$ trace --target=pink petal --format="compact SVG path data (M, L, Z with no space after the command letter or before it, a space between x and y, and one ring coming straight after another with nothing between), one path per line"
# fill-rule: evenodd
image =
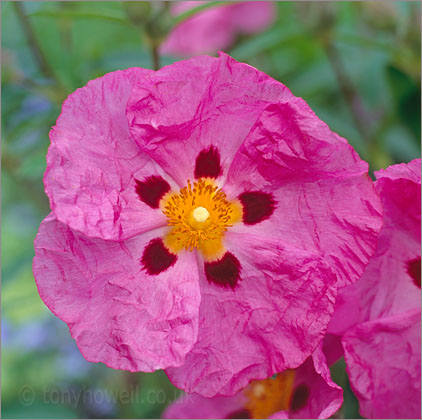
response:
M166 371L171 381L177 386L189 392L195 392L208 397L216 395L233 395L248 384L253 379L263 379L283 370L300 366L323 337L333 309L336 293L336 278L318 255L290 248L283 241L269 238L264 242L261 237L249 234L248 226L235 233L228 232L226 236L226 246L239 260L242 267L242 278L234 290L222 288L207 282L202 275L201 282L202 300L200 310L200 324L198 340L191 352L187 355L185 365L179 368L171 368Z
M225 6L213 7L198 13L179 24L171 31L161 48L161 52L165 54L172 54L184 57L205 54L213 54L220 50L224 50L234 43L236 35L240 33L248 34L262 31L272 23L276 14L276 9L273 3L268 1L247 1ZM205 3L200 1L187 1L183 2L175 2L172 6L172 13L176 16L185 11Z
M381 197L384 215L384 224L379 236L377 249L362 277L357 283L348 287L341 292L337 301L335 314L329 328L330 332L340 334L347 330L357 323L395 314L420 306L421 302L420 288L416 285L414 280L408 272L408 263L421 257L421 233L420 229L421 219L421 179L420 158L407 165L403 164L395 165L377 173L378 178L376 185Z
M273 414L268 418L272 419L303 418L327 418L334 414L341 406L343 401L342 389L332 381L325 357L319 345L312 355L299 367L295 371L295 377L293 385L293 391L288 411L280 411ZM167 408L163 418L231 418L234 413L245 413L247 402L244 390L231 397L225 397L217 396L213 398L206 398L196 394L185 394ZM293 401L297 388L307 388L306 400L301 402L305 405L298 410L294 410Z
M323 341L322 345L323 351L327 361L328 366L331 366L339 360L343 355L343 348L341 342L341 337L333 334L326 334Z
M203 54L212 54L220 50L224 50L232 44L234 40L234 34L231 21L230 7L224 6L214 7L199 13L173 28L161 47L161 53L166 54L172 54L183 57L193 56ZM186 10L198 6L204 2L194 1L188 2L178 2L173 6L174 14L177 15Z
M420 307L418 309L389 317L356 325L353 329L346 333L342 340L344 348L347 367L352 387L359 400L360 410L361 415L368 418L421 418L421 318Z
M268 1L245 1L243 2L239 2L230 6L231 20L232 25L241 33L250 34L262 31L272 24L276 16L277 11L274 2Z
M203 56L175 63L158 71L152 76L135 85L128 103L127 114L132 135L139 147L163 168L181 186L194 177L195 163L199 154L213 145L217 148L221 158L221 179L225 178L232 159L261 112L271 101L286 100L293 97L286 87L248 65L239 63L223 53L219 58L207 57Z
M44 179L46 192L50 199L51 206L58 219L72 228L89 236L107 239L124 239L134 235L165 224L165 217L158 211L150 208L141 202L135 191L135 177L140 178L152 175L162 175L168 179L168 175L163 174L159 167L143 155L129 133L125 112L125 107L131 90L136 81L147 78L151 71L133 68L127 70L114 72L89 82L86 86L70 95L63 105L62 112L50 134L51 144L47 157L47 168Z
M345 140L334 133L314 114L303 100L290 96L278 104L268 106L252 129L233 160L224 189L233 197L251 189L273 194L277 203L274 213L267 220L249 227L249 232L261 237L262 243L267 238L277 237L292 247L319 255L337 274L340 287L354 282L360 277L375 249L377 236L381 226L381 214L380 203L373 184L367 173L368 167Z
M321 347L319 345L312 355L301 367L297 369L295 379L295 386L307 386L309 390L309 396L304 407L297 411L292 412L292 409L289 410L289 418L328 418L340 409L343 402L343 389L332 381L326 358Z
M269 417L267 418L272 419L289 419L289 416L287 411L280 411L275 413Z
M384 178L388 178L393 180L402 178L410 180L416 183L421 183L421 159L415 159L408 163L402 163L390 166L390 167L375 172L376 178L379 179Z
M188 253L180 255L175 265L156 276L149 276L142 268L140 259L147 243L154 237L164 233L161 229L121 242L116 242L90 238L72 230L56 220L52 213L42 223L35 242L35 255L33 269L40 295L50 310L69 325L70 332L87 361L106 363L110 368L149 372L171 366L179 366L184 362L185 356L196 340L198 327L198 311L200 300L197 263L194 254Z

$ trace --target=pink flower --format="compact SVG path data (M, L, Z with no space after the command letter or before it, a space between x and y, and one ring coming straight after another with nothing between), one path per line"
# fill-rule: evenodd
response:
M360 401L361 415L370 418L417 418L421 416L421 293L421 234L420 230L421 216L421 160L417 159L407 164L395 165L376 173L377 179L376 185L381 197L384 214L384 223L379 237L377 249L364 274L360 280L342 291L337 302L335 315L329 327L330 331L337 334L345 334L342 339L346 361L352 386Z
M219 58L201 57L175 63L156 72L134 69L111 73L89 83L66 100L56 126L52 129L45 183L53 212L42 224L35 242L34 272L40 295L50 309L70 326L70 332L87 360L106 363L109 367L138 371L165 369L175 386L207 396L235 394L253 379L263 379L281 371L301 365L321 342L332 314L338 286L350 284L360 276L374 250L381 223L378 198L366 166L350 145L321 122L302 99L296 97L283 85L251 67L223 55Z
M230 47L238 34L250 34L262 31L272 23L276 14L275 4L269 1L245 1L234 4L210 8L198 13L175 27L168 36L161 49L163 54L173 54L179 56L192 56L206 53L212 54ZM205 3L201 1L185 1L172 4L172 13L176 15Z
M260 419L265 418L277 419L298 418L327 418L334 414L341 406L343 401L342 389L331 380L330 373L324 354L319 346L310 357L301 366L294 370L289 370L279 373L276 377L250 383L245 389L230 397L219 396L212 398L206 398L196 394L185 394L169 406L164 413L163 418L187 419L244 418Z

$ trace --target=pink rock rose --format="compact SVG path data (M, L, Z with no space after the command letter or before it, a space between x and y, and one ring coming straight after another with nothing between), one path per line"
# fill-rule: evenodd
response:
M336 307L335 315L329 327L330 331L340 335L345 333L342 339L346 361L352 387L359 398L361 414L369 418L420 418L421 414L421 215L421 160L417 159L407 164L395 165L376 173L377 180L376 185L381 197L384 216L384 224L379 236L377 249L361 279L341 292Z
M294 370L289 370L279 373L276 377L250 383L245 389L230 397L219 396L212 398L206 398L196 394L187 394L183 395L166 409L163 418L188 419L243 418L260 419L267 418L276 419L299 418L327 418L334 414L341 406L343 401L342 389L332 381L325 357L319 346L310 357L301 366Z
M347 368L351 385L359 401L360 413L367 418L421 418L421 313L420 308L395 315L358 324L343 336L343 343Z
M297 98L283 85L264 74L223 54L218 58L204 56L172 64L156 72L136 68L107 74L69 96L52 132L44 182L53 212L42 222L35 244L34 272L40 295L49 308L67 324L86 360L105 363L112 368L148 372L164 368L175 386L207 396L233 395L254 379L263 379L283 370L296 368L309 357L323 337L334 308L338 288L358 280L374 251L381 222L379 199L364 163L345 139L330 131L301 98Z
M220 50L224 50L233 44L238 34L250 34L262 31L272 23L276 14L276 8L272 1L244 1L233 4L206 9L182 22L173 29L162 46L161 51L165 54L172 54L184 57L202 54L213 54ZM203 1L185 1L172 4L172 13L176 16L185 11L203 4Z

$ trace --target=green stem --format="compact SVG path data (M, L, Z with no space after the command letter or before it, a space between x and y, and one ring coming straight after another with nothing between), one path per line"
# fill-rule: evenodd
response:
M64 47L69 53L72 48L72 22L68 16L64 16L58 20L61 36L61 40ZM68 8L71 3L64 2L60 2L60 9L64 11L64 12L68 11Z
M26 15L21 1L14 1L12 3L19 21L22 26L25 36L35 60L41 71L46 77L54 80L58 86L59 86L64 90L66 90L62 85L46 58L39 43L34 30Z
M160 65L160 57L157 45L153 45L152 47L151 45L151 50L153 69L155 71L159 70L161 66Z
M94 11L86 10L81 11L79 10L40 10L30 14L29 16L34 17L45 17L55 19L68 18L87 19L106 20L112 22L119 23L127 26L127 19L122 14L115 10L111 12L104 10L99 11L99 10Z

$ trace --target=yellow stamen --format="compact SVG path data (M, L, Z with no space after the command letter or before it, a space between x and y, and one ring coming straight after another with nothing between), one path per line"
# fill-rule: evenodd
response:
M179 193L168 193L161 202L162 210L168 219L168 225L173 227L163 241L169 249L175 253L183 249L191 251L195 248L199 249L207 260L219 258L224 254L223 237L228 228L241 219L241 203L228 201L225 193L214 184L213 180L206 178L201 178L192 184L188 179L186 187L182 188Z
M245 394L247 401L245 407L249 412L252 419L264 419L269 417L279 411L288 410L292 393L295 374L294 370L286 370L285 372L279 373L275 379L270 378L262 381L253 381L245 390Z

